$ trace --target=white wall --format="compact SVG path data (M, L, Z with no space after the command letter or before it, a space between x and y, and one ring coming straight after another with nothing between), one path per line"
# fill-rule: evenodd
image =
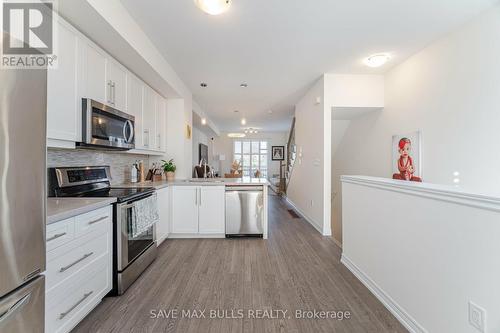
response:
M500 267L499 263L500 243L497 238L500 233L500 199L484 198L455 191L452 186L433 186L382 179L357 180L355 176L356 183L343 183L344 217L344 240L342 261L387 306L415 332L444 333L468 333L479 332L468 324L468 306L470 301L486 310L487 324L486 333L500 333Z
M500 193L500 155L497 142L500 122L499 102L500 88L500 6L496 6L462 28L436 42L387 73L385 80L385 109L353 120L334 156L333 181L339 187L338 178L343 174L359 174L384 177L391 177L391 135L421 130L423 137L423 177L426 182L445 184L452 184L455 170L460 172L461 187L489 193ZM336 238L340 235L341 225L339 200L334 206L333 225Z
M254 139L267 140L269 145L268 158L268 176L272 176L274 174L279 174L279 161L271 161L271 146L286 146L288 138L288 133L284 132L262 132L255 134L249 134L243 139ZM227 133L221 133L220 137L214 138L213 145L213 156L216 157L221 154L225 155L226 160L221 162L221 174L229 173L232 161L233 161L233 142L238 139L234 139L227 137ZM218 169L218 164L215 168Z
M293 171L287 194L288 200L324 235L331 235L332 165L332 148L336 149L342 136L348 125L348 122L339 122L334 130L338 129L339 133L332 133L332 116L336 116L336 112L331 110L337 110L342 119L347 120L353 116L384 107L384 80L382 75L358 75L326 74L321 77L297 104L295 109L296 123L296 139L298 158Z
M325 191L329 191L328 180L325 179L325 169L330 170L325 164L327 157L325 157L325 137L328 136L328 150L330 150L330 133L324 126L330 127L331 122L329 112L327 122L325 122L325 104L324 77L322 76L296 105L295 110L295 141L297 148L297 157L293 171L287 191L287 198L316 228L326 236L330 231L324 228L325 215L324 209L329 207L329 199L325 199Z

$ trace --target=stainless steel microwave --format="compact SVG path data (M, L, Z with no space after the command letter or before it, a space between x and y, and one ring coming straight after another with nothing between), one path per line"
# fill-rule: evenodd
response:
M83 147L101 149L126 150L135 149L135 117L126 113L120 111L91 99L82 99L82 142L78 143L78 146Z

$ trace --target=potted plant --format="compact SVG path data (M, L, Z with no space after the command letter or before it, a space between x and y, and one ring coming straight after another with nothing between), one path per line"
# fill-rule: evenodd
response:
M175 175L176 167L173 161L173 159L170 159L168 162L164 160L162 160L163 164L162 163L162 167L165 173L166 173L167 181L172 181L175 179Z

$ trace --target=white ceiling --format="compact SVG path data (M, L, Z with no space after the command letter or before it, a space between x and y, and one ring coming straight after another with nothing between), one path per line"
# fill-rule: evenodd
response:
M120 0L192 91L194 98L223 131L241 130L240 117L247 117L247 127L261 128L266 131L287 130L290 126L293 106L311 84L323 73L382 73L401 62L427 45L475 16L481 11L498 2L498 0L312 0L234 0L229 12L218 16L210 16L197 9L192 0ZM392 61L381 69L368 68L361 63L363 58L376 52L390 52L393 56ZM240 88L240 82L248 82L248 88ZM200 88L200 82L207 82L208 88Z

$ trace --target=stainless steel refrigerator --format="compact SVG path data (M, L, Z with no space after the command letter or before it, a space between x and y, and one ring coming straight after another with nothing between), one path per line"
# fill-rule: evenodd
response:
M44 311L45 279L41 274L45 269L45 213L46 191L45 187L46 177L46 124L47 74L46 70L24 69L0 69L0 333L44 332Z

